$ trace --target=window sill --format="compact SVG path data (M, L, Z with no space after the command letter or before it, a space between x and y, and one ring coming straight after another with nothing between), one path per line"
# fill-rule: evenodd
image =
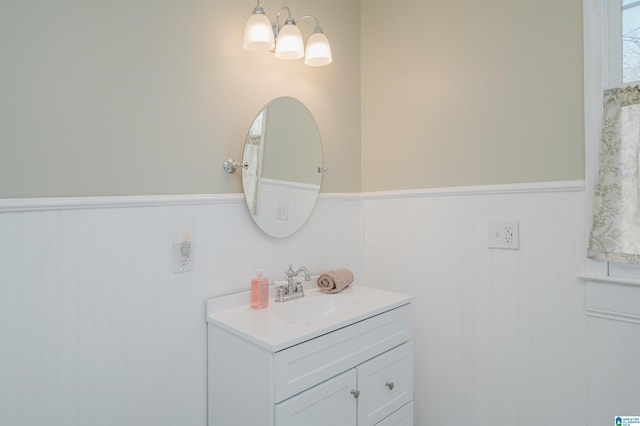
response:
M610 276L595 274L582 274L577 277L582 279L586 282L587 281L620 285L631 286L640 286L640 278L636 278L618 277Z

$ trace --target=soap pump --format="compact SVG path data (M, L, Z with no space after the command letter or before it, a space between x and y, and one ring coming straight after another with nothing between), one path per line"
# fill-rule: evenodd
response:
M251 307L254 309L262 309L268 307L268 279L264 277L262 271L258 271L256 275L251 282Z

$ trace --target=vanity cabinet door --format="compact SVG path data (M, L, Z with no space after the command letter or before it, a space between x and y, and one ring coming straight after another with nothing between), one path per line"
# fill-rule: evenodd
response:
M376 357L356 367L358 378L358 387L360 394L358 401L358 426L373 426L413 400L412 357L412 349L411 342L407 342Z
M377 426L414 426L413 415L413 404L414 403L410 402L380 422L375 425Z
M357 390L356 370L352 369L311 388L276 405L275 410L275 426L301 426L356 425L357 419L357 400L351 392Z

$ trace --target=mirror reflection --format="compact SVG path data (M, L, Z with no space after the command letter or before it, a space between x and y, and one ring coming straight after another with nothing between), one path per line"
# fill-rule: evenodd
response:
M242 171L243 186L247 207L256 224L267 234L274 237L285 237L294 233L304 225L313 210L320 190L322 178L322 147L319 130L314 118L306 106L296 99L289 97L280 97L271 101L258 113L249 130L244 148L243 161L247 166Z

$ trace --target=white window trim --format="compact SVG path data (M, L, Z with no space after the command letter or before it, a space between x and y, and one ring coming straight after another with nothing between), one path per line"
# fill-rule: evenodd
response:
M584 104L585 148L585 188L587 192L587 212L590 218L593 206L593 193L598 167L598 152L600 127L602 116L602 108L603 92L605 88L605 59L607 37L605 33L606 23L606 8L607 0L583 0L583 46L584 68ZM588 227L587 236L591 226L591 220L589 219Z
M583 75L584 83L584 123L585 145L585 203L587 219L584 235L585 270L581 277L590 280L607 276L608 272L603 262L598 262L586 257L586 249L591 226L594 187L598 164L598 150L600 121L602 114L602 104L604 84L604 78L603 71L605 47L605 11L604 6L606 0L583 0L583 53L584 71Z
M604 49L606 53L607 61L602 66L605 71L603 77L604 87L609 88L622 85L622 23L621 16L622 0L605 0L604 11Z

